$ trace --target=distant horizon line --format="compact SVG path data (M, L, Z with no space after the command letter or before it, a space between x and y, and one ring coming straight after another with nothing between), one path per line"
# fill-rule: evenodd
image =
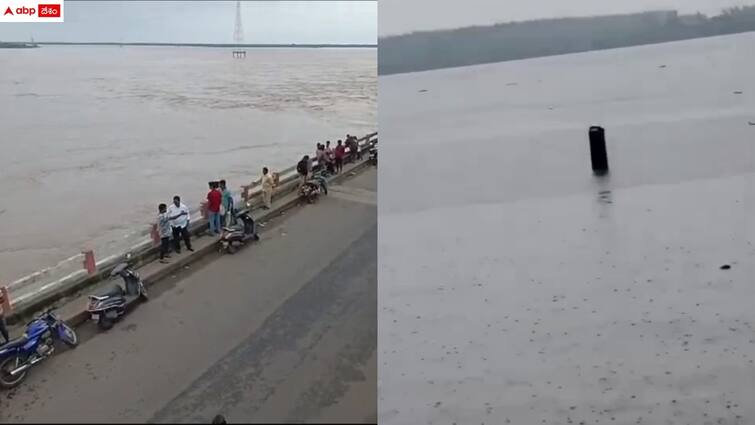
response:
M247 44L225 43L178 43L156 42L70 42L38 41L18 41L14 42L6 41L0 41L0 43L20 43L42 45L109 45L132 46L170 46L193 47L237 47L242 48L246 47L250 48L261 47L325 47L362 48L366 47L371 48L377 48L379 44L355 43L253 43Z

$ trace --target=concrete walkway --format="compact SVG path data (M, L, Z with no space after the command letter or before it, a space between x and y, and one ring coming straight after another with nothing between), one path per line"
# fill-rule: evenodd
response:
M0 399L0 421L29 422L207 422L217 413L223 413L231 423L247 421L319 421L352 422L374 421L376 417L376 267L377 213L374 204L339 195L354 188L375 192L377 171L373 168L346 182L314 205L294 209L267 224L260 242L233 255L212 254L151 288L152 300L137 307L110 331L103 334L90 322L78 328L83 343L74 350L62 351L32 370L26 382Z

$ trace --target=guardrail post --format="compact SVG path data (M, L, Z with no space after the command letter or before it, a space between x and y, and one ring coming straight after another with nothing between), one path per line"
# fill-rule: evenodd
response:
M85 257L83 263L84 267L90 275L95 274L97 269L96 268L96 264L93 250L86 250L81 252Z
M150 235L155 246L160 245L161 241L161 238L159 233L157 224L152 223L152 229L151 227Z
M201 216L205 219L209 219L209 215L207 201L202 201L200 204L200 208Z
M2 286L0 289L0 293L2 297L2 310L4 315L7 316L11 314L13 310L13 306L9 292L6 286Z

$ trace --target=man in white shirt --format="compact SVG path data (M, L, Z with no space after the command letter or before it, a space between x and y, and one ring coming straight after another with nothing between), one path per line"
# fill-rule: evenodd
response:
M187 249L190 251L194 251L191 245L189 232L188 230L190 222L190 213L188 207L182 203L179 196L174 196L173 202L168 209L167 214L169 218L172 229L174 249L176 253L180 254L181 250L180 243L180 239L183 239Z

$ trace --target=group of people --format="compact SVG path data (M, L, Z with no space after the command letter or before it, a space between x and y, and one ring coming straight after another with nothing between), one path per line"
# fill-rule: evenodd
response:
M161 240L159 261L165 264L167 258L170 258L169 252L171 247L171 238L173 243L173 250L179 255L181 251L181 240L183 240L187 250L193 251L190 238L189 227L191 220L190 212L187 206L181 202L181 197L177 195L173 197L173 202L169 207L163 203L159 204L158 209L157 229Z
M190 214L188 207L182 203L180 196L175 196L171 205L159 204L158 209L157 227L160 239L160 254L159 261L166 264L171 248L179 255L181 251L181 239L189 251L193 251L189 232ZM229 226L236 222L233 193L228 189L225 180L208 182L209 190L206 196L210 234L221 235L222 226ZM262 187L263 209L270 209L275 181L274 177L267 167L263 167L261 177L259 181Z
M227 188L225 179L218 181L213 181L208 183L209 189L207 196L207 204L209 223L209 227L210 233L217 235L221 235L221 227L223 224L227 226L231 225L234 221L234 202L232 192Z
M326 169L329 173L334 174L339 173L342 168L345 155L345 148L342 144L342 141L339 140L335 149L332 148L328 140L325 144L317 143L315 157L318 163Z
M360 160L362 157L358 143L357 137L346 134L346 141L338 140L335 149L331 148L329 140L325 144L317 143L315 157L319 166L326 170L329 174L340 174L343 170L343 166L345 161ZM301 187L314 177L314 164L313 159L308 155L304 155L297 165L297 170L300 180ZM347 147L349 151L348 157L346 151Z
M189 229L191 219L188 207L182 203L180 196L175 196L171 205L162 204L158 206L158 215L157 224L160 241L160 262L165 263L170 257L169 253L172 247L175 253L181 254L181 240L183 240L187 250L192 251ZM220 235L223 225L230 226L235 220L235 212L233 195L226 185L226 180L208 182L207 204L210 234ZM349 148L349 159L361 159L357 137L346 134L346 141L338 140L335 148L331 148L331 142L327 140L325 144L317 143L316 157L318 164L332 174L338 174L342 172L344 163L347 159L346 149ZM275 178L267 167L263 167L262 175L258 181L261 186L263 209L271 209L272 196L275 185ZM306 155L297 165L297 171L300 176L301 186L313 178L313 159Z
M315 157L318 163L323 167L331 174L339 174L342 172L344 163L347 158L346 150L348 147L352 159L361 159L361 154L359 151L357 138L347 134L345 142L339 139L334 149L331 146L331 142L327 140L325 144L317 143Z

